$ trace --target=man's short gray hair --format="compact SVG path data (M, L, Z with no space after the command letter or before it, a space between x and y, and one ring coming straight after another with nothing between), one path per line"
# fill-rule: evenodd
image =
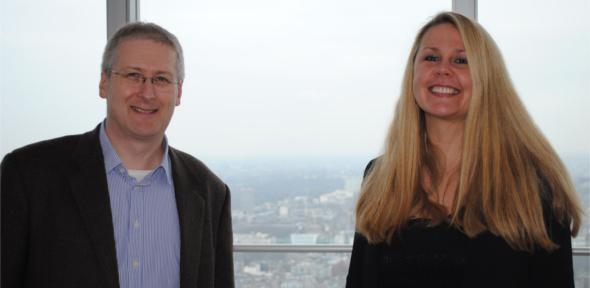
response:
M157 24L141 22L134 22L126 25L117 30L114 34L108 41L105 47L102 58L101 71L109 76L117 55L117 48L123 41L131 39L147 39L172 47L176 53L176 71L179 82L184 80L184 61L182 48L177 38L171 33Z

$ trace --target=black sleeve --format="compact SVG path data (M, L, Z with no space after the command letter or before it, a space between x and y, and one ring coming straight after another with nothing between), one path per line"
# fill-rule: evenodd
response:
M563 225L555 219L549 209L545 209L545 218L549 235L553 242L560 246L558 249L551 252L546 251L541 249L534 254L530 262L529 271L529 278L532 284L531 287L547 287L574 288L573 266L572 259L571 233L569 227Z
M26 264L28 241L28 202L25 194L23 174L19 173L17 163L12 154L8 154L2 162L0 170L1 220L1 287L13 288L24 287Z
M355 233L355 235L350 264L346 282L346 288L363 288L382 287L383 285L382 280L383 276L381 273L381 263L383 255L382 244L369 244L366 238L361 233Z
M529 269L529 280L534 284L530 287L553 287L574 288L573 261L572 256L571 233L569 221L562 221L555 216L552 209L553 195L546 177L540 177L540 187L544 220L548 235L553 242L560 247L550 253L543 249L539 249L531 258Z
M362 288L362 280L364 272L363 270L364 266L364 256L366 252L365 250L368 244L365 238L359 233L355 233L348 274L346 280L346 288Z
M373 167L378 158L375 158L371 160L367 165L364 171L363 178L365 178L371 170Z
M374 245L370 245L365 237L361 233L355 233L349 269L346 281L346 288L354 288L375 287L375 281L379 281L377 276L379 269L373 267L378 261L379 253ZM364 176L365 178L375 164L376 159L372 159L367 165L364 172Z

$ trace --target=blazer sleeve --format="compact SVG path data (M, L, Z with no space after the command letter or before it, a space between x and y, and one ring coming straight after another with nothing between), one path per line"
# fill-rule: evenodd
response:
M24 287L25 283L26 263L27 256L29 220L28 217L28 203L25 191L24 182L24 176L18 169L18 164L13 154L7 154L1 164L0 172L1 186L0 190L1 198L1 247L1 287Z
M231 210L230 191L226 184L225 188L226 190L224 201L220 215L216 247L215 256L215 282L214 286L217 288L234 288L233 255L233 237L231 215Z

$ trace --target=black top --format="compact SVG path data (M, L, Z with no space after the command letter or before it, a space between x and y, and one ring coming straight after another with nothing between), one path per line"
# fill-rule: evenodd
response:
M485 232L472 239L468 237L456 228L445 223L428 227L428 220L411 220L395 237L391 244L369 244L363 235L356 232L346 284L346 288L415 288L424 287L433 288L442 287L465 288L525 288L529 287L574 288L571 240L570 229L559 224L548 209L544 209L544 216L549 236L560 248L550 253L539 248L533 253L514 251L501 237Z
M396 287L410 288L425 287L466 287L473 288L496 287L509 288L544 287L565 288L574 287L571 250L571 238L568 229L558 226L553 227L552 239L560 245L559 249L550 254L540 249L534 253L520 252L512 250L503 239L486 232L471 240L454 227L444 224L428 228L426 220L413 220L408 225L390 245L384 243L372 245L358 232L355 236L352 254L346 286L351 288Z

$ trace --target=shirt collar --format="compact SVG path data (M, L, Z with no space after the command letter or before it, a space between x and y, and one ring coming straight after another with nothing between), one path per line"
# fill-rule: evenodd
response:
M105 126L106 128L106 119L101 124L99 133L100 143L104 159L104 163L107 174L112 170L119 166L124 166L121 160L116 151L113 147L106 133ZM165 135L162 144L164 152L164 156L159 166L157 166L154 170L158 169L159 167L163 168L166 174L166 178L169 184L173 184L172 180L171 165L169 157L169 148L167 138Z

